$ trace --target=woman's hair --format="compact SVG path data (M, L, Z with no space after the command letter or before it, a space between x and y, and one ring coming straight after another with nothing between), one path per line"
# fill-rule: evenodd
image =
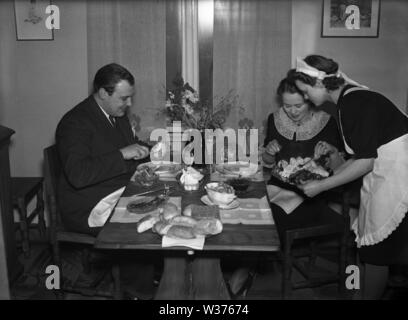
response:
M294 81L288 78L283 78L285 79L281 80L277 89L277 100L280 106L283 102L283 94L285 93L289 93L293 94L297 93L303 97L304 95L297 87Z
M315 68L328 74L336 74L339 69L338 63L331 59L329 59L319 55L308 55L304 60L307 64ZM313 86L316 84L317 78L308 75L301 72L298 72L292 69L288 73L288 77L293 82L297 80L301 81L306 84ZM335 90L345 84L345 80L341 77L335 75L325 78L321 81L327 90Z

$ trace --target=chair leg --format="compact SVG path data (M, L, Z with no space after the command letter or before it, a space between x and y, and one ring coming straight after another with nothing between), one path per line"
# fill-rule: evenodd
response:
M113 298L116 300L121 300L122 298L122 294L120 282L120 268L118 264L114 264L112 267L112 274L114 285L114 294Z
M91 253L89 249L90 248L84 248L82 251L82 263L84 268L84 272L85 274L89 274L91 271L91 266L90 259Z
M41 186L37 192L37 201L36 210L38 213L38 224L39 228L40 236L44 238L46 235L46 226L44 214L44 208L43 191L43 187Z
M20 226L22 241L22 247L24 255L27 259L30 255L29 238L28 226L27 221L27 212L26 207L24 201L24 199L20 198L18 200L18 210L20 218Z
M59 247L59 243L54 239L52 237L51 241L52 259L54 264L59 268L60 278L60 289L58 290L54 290L57 300L62 300L66 297L65 296L63 289L64 284L63 281L64 277L63 276L63 271L62 264Z
M346 268L347 248L347 237L344 235L342 235L339 242L340 242L339 266L339 282L338 286L339 292L340 297L343 298L345 297L345 286L346 276L345 272Z
M292 289L291 276L292 278L292 259L290 251L291 251L292 242L288 238L284 246L283 259L282 285L282 298L284 299L288 299L291 297Z

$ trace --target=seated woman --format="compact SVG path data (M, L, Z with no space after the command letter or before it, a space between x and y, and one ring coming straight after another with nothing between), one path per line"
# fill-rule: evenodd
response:
M325 112L317 110L310 102L305 100L302 93L297 88L295 84L284 78L280 83L276 93L281 107L269 116L268 121L267 133L264 143L265 151L262 156L264 163L271 166L281 160L289 161L291 157L311 158L326 157L326 165L333 169L342 164L344 160L339 152L342 148L342 142L335 119ZM311 226L322 223L343 223L341 216L327 206L323 198L306 198L292 211L287 213L278 205L271 203L272 210L280 238L282 242L286 230Z
M279 110L269 116L267 134L264 142L265 152L261 155L265 166L271 166L281 160L288 160L292 157L310 157L327 155L328 165L333 169L344 162L338 150L342 150L342 141L338 131L335 119L325 112L316 110L309 102L304 100L303 95L292 82L285 79L280 82L277 92L277 96L281 106ZM322 198L306 199L290 213L286 213L280 206L270 203L281 243L283 241L286 230L305 227L323 223L344 224L341 216L327 206ZM241 267L235 270L228 282L228 287L233 297L245 292L251 284L255 269L258 262L258 257L254 257L251 261L247 256L244 261L229 261L234 266L241 263Z

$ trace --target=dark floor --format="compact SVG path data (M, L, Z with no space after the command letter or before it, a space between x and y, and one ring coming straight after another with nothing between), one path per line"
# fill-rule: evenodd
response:
M25 258L23 254L20 254L19 259L24 266L24 272L12 285L11 293L13 299L22 300L47 300L56 299L54 292L47 289L45 285L48 274L45 273L46 267L51 264L49 247L45 240L39 240L35 229L31 233L32 241L31 250L31 254L29 258ZM262 300L274 300L281 299L281 275L279 263L273 259L268 259L258 271L255 276L251 286L245 297L241 296L237 299ZM297 300L327 300L340 299L336 284L332 284L312 289L300 289L293 291L292 299ZM402 277L397 275L392 280L384 295L383 299L387 300L402 299L407 299L408 295L408 282L406 276ZM90 278L100 278L104 276L97 287L104 289L111 289L113 285L109 272L101 273L99 268L88 277ZM68 251L65 255L65 260L69 266L71 261L71 267L67 268L66 274L77 275L81 272L75 269L77 265L72 260L75 259L75 251ZM334 263L319 257L315 265L319 266L319 272L333 271L337 267ZM64 298L68 300L106 299L108 298L98 298L68 293ZM292 278L297 281L302 279L301 275L295 271ZM353 292L349 291L343 299L351 299ZM160 276L157 274L158 281Z

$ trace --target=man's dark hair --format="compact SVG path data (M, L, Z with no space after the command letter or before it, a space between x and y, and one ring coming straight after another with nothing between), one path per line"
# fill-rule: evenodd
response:
M134 84L134 77L127 69L120 65L115 63L110 64L106 65L99 69L96 74L93 83L93 93L98 92L100 88L104 88L110 96L114 91L117 83L118 83L122 80L126 80L132 87Z

